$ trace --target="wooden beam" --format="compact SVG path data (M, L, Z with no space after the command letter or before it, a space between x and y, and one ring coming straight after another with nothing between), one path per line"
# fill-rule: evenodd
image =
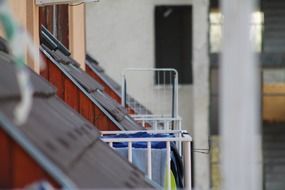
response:
M17 23L19 23L24 29L28 31L36 47L39 47L39 20L38 22L39 14L38 8L35 4L35 0L20 0L22 1L16 0L8 0L8 4L11 10L11 12ZM29 67L33 69L35 72L39 73L39 66L38 62L35 62L34 59L30 58L27 53L27 49L26 51L26 61ZM3 32L2 29L0 32L0 36L3 36ZM35 59L39 59L36 56Z
M26 0L26 14L27 22L26 27L31 37L33 42L37 49L39 49L40 40L39 35L39 7L35 5L35 0ZM33 58L29 56L27 58L27 62L30 68L32 68L35 72L39 73L40 71L40 66L38 61L34 61L39 59L38 55L34 57Z
M71 52L73 58L79 63L81 68L85 71L85 56L86 52L85 39L85 4L80 4L82 5L73 6L69 6L69 48Z

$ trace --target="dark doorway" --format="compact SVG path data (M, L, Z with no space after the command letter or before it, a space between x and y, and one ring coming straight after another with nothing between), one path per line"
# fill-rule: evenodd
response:
M192 24L192 6L157 6L155 9L155 63L156 68L174 68L178 71L179 77L179 84L192 84ZM159 80L163 80L158 77L155 77L156 81L155 81L157 85ZM170 81L166 81L166 82L170 83Z

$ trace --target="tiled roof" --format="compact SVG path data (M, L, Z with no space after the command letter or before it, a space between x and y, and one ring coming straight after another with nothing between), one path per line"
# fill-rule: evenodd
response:
M55 95L55 89L46 81L32 71L30 71L32 83L35 90L33 97L33 103L31 112L27 121L24 125L20 126L13 125L8 127L15 129L29 141L35 149L39 151L46 158L61 171L79 188L119 188L123 189L134 188L153 188L150 183L140 171L122 158L106 144L99 139L100 132L90 123L64 103ZM13 123L13 111L20 98L19 89L16 81L15 66L7 56L1 53L0 58L0 115L4 115ZM27 145L20 144L25 150ZM16 136L13 136L14 140L19 142ZM50 173L51 176L55 178L54 174ZM61 185L60 180L55 179ZM2 124L0 127L5 130ZM35 160L39 159L34 157Z
M104 91L103 87L95 80L86 73L79 68L79 64L73 59L64 53L61 47L55 46L51 46L45 41L54 41L56 45L57 41L46 29L42 28L42 33L48 33L51 39L47 39L42 41L41 48L42 52L51 60L52 64L54 64L72 81L74 85L78 86L84 93L88 95L88 98L92 99L92 101L100 105L100 109L104 109L108 112L108 117L115 120L119 123L118 127L124 130L141 130L144 128L139 125L128 115L126 110L122 106L107 95ZM43 35L42 38L46 38Z
M88 54L86 56L86 62L85 60L86 65L90 67L91 68L93 72L95 72L98 77L107 85L121 98L121 85L119 84L115 81L108 75L107 75L102 67L100 67L99 63L93 58ZM138 109L134 110L134 111L139 114L139 113L146 114L151 114L151 110L150 112L147 108L132 97L129 95L127 95L128 99L132 102L136 104L136 108ZM134 109L133 107L132 109Z
M63 66L66 71L84 88L88 93L96 92L97 88L98 89L102 91L103 91L103 87L96 81L93 79L83 71L79 68L74 66L75 65L69 64Z
M0 99L7 98L19 98L19 89L17 81L15 80L16 76L16 71L14 65L11 60L11 57L7 54L0 52L0 63L3 63L0 70L2 71L0 77ZM35 73L28 68L26 68L30 74L30 77L32 81L34 92L35 95L40 96L51 96L55 95L56 91L56 89L50 85L41 77L40 77Z

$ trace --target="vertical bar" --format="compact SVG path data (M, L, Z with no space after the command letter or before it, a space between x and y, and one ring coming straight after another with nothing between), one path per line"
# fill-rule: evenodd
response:
M127 101L126 103L127 97L127 82L125 77L124 80L124 92L123 90L124 96L123 98L124 104L123 106L126 107Z
M157 130L158 124L158 120L155 120L154 123L154 130Z
M59 36L57 34L57 5L53 5L53 19L52 32L55 37Z
M193 17L193 57L192 61L193 71L193 130L193 139L195 139L194 148L199 149L203 148L208 148L209 136L209 123L210 125L209 116L209 99L210 95L209 90L209 67L210 69L208 48L209 40L209 7L211 0L192 0L193 5L193 9L192 13ZM193 178L196 189L210 189L210 164L209 160L210 158L208 154L203 154L195 153L194 156L194 173L195 177Z
M158 73L158 85L160 85L160 71L158 70L155 71Z
M179 101L178 92L178 88L179 80L178 79L179 75L178 77L178 72L175 72L175 110L174 114L175 112L175 117L179 116L178 115Z
M178 73L174 72L174 76L173 89L173 106L172 117L175 118L178 116ZM174 122L172 122L172 129L174 129Z
M172 111L171 115L173 119L175 116L175 108L176 104L175 106L176 101L175 103L176 96L175 93L176 83L175 85L176 81L176 77L175 72L173 76L174 78L172 86ZM172 125L172 130L173 128L173 123Z
M223 185L223 189L240 190L257 190L261 189L261 182L260 178L261 174L258 164L258 156L259 149L258 145L259 137L258 133L260 124L259 121L260 107L258 65L255 59L253 49L253 44L250 38L250 29L255 0L222 0L222 7L224 18L224 33L223 48L220 81L221 87L220 96L220 114L222 141L221 140L222 154L222 169L224 181Z
M182 134L181 133L182 129L181 124L181 119L177 119L178 125L179 134L178 132L178 138L182 138ZM178 150L180 156L182 153L182 141L181 140L177 143L178 145Z
M126 86L125 79L125 74L123 74L122 77L122 82L121 97L121 104L124 108L125 106L125 84Z
M165 86L166 83L166 79L165 81L166 77L166 74L165 76L166 71L162 71L163 73L163 83Z
M167 174L167 189L170 190L171 190L171 175L170 177L171 168L170 161L171 163L170 156L170 141L167 141L166 144L166 162L167 166L166 170Z
M164 130L169 130L169 128L168 121L166 120L164 120Z
M161 99L164 101L161 103L163 107L167 108L167 97L166 99L167 95L167 93L166 89L167 91L166 86L166 72L168 71L162 71L163 73L163 86L161 98L162 97ZM164 114L161 110L161 114L164 115L165 113Z
M145 129L145 120L142 120L142 125Z
M124 104L127 104L132 105L133 109L134 107L135 112L140 113L140 112L137 106L136 105L135 101L133 100L135 99L130 98L128 99L126 100L128 100L127 103ZM125 81L125 83L126 83L126 82ZM125 89L125 91L126 91L126 90ZM126 94L125 93L125 95L126 95Z
M132 163L132 143L130 140L128 143L128 161Z
M160 72L161 71L157 70L158 74L158 89L160 89L160 84L161 86L160 81ZM161 106L162 105L158 104L158 109L155 111L157 111L156 115L158 113L159 115L160 113L162 109L161 110Z
M170 71L169 74L170 79L169 86L170 90L168 91L172 91L168 93L171 93L170 98L171 98L170 103L171 101L170 110L171 108L171 113L170 113L172 117L173 113L173 100L174 102L173 93L173 82L174 80L173 75L173 71Z
M187 142L183 142L183 152L184 164L185 162L184 166L184 170L185 176L184 181L185 189L190 190L191 190L192 186L192 183L191 178L192 180L191 171L191 142L189 141L185 141Z
M112 149L113 147L113 142L109 142L109 145Z
M147 173L149 178L152 179L152 163L151 148L151 143L149 140L147 143Z

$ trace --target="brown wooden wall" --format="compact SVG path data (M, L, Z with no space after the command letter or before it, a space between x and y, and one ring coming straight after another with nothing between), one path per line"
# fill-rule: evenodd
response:
M41 72L41 75L57 88L57 95L65 102L84 117L96 126L100 130L118 130L117 126L98 108L97 105L92 102L69 78L68 79L65 75L56 65L51 62L46 58L44 58L46 65L46 69Z
M87 73L104 87L104 92L105 92L117 102L120 104L121 102L121 97L110 88L109 85L108 85L102 80L100 76L98 76L87 64L86 67L86 71Z
M21 147L12 139L1 129L0 130L0 185L0 189L8 189L23 188L28 185L36 181L41 180L45 180L51 183L55 187L59 188L58 184L52 179L31 156L26 153L22 147Z

